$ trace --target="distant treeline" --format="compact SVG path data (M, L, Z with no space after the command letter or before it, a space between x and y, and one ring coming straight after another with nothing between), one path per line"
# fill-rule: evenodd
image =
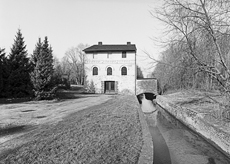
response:
M152 12L153 16L164 23L166 28L166 35L163 43L167 47L159 60L155 60L157 63L153 74L159 81L162 91L173 90L186 88L192 88L210 90L218 90L228 96L230 96L230 20L230 1L211 1L197 0L190 2L191 1L173 0L164 0L164 4L163 7Z

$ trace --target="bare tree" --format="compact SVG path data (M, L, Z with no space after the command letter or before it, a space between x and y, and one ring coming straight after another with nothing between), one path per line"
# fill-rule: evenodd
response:
M165 3L162 9L152 12L152 15L163 22L167 25L167 33L170 38L170 44L175 44L180 47L180 51L192 58L194 64L196 68L196 73L203 72L208 78L208 80L215 79L215 80L221 88L221 90L230 95L230 83L229 54L229 48L221 45L224 44L229 46L229 24L228 24L230 16L230 1L224 0L191 0L187 1L177 0L165 0ZM182 55L182 59L186 56Z
M82 50L87 47L88 47L88 45L80 44L76 47L73 47L67 50L65 54L65 55L62 60L62 64L63 72L67 75L69 80L73 83L75 83L83 85L84 84L85 76L85 72L84 68L85 60L86 60L84 56L84 52Z
M57 84L61 83L62 78L64 74L61 63L60 63L59 59L55 56L54 57L54 62L53 60L54 70L54 77L56 81Z
M137 79L141 79L144 78L143 73L140 67L137 65Z

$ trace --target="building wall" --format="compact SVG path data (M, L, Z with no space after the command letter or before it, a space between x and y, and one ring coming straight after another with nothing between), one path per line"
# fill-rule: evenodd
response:
M86 64L85 63L85 68L87 79L88 83L89 82L93 81L94 85L95 85L96 93L104 93L104 87L103 85L104 81L113 81L117 82L116 85L117 93L121 93L128 89L131 93L135 94L135 81L136 77L135 73L136 69L135 64L135 52L127 52L126 54L126 58L122 58L122 52L115 52L109 53L108 57L108 53L102 52L104 53L98 53L94 55L90 53L85 54ZM121 68L126 66L127 70L127 75L121 75ZM97 67L98 69L98 75L93 75L93 67ZM107 75L107 70L108 66L112 68L112 75Z

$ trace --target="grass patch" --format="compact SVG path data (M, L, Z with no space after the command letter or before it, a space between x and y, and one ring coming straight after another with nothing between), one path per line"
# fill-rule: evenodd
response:
M142 137L141 126L139 120L138 112L135 107L135 98L131 96L123 97L125 96L117 96L103 104L88 108L70 115L56 125L51 127L44 127L40 132L35 135L33 141L19 147L4 155L0 156L0 163L32 163L36 161L39 163L91 163L95 164L112 163L114 164L119 163L137 163L142 146Z
M30 97L26 97L28 98L1 98L0 100L0 104L7 104L22 103L31 101L32 98Z
M83 98L94 97L99 96L96 94L92 94L86 93L82 92L84 93L79 93L78 91L72 90L64 91L66 90L62 90L57 92L57 97L59 100L74 99L79 99Z
M187 90L189 91L178 92L170 94L164 96L172 100L174 104L180 106L194 110L199 113L203 115L203 119L207 121L211 124L214 124L222 129L223 129L228 132L230 132L229 128L230 126L230 109L229 98L226 96L216 91L210 92L206 91L192 90Z

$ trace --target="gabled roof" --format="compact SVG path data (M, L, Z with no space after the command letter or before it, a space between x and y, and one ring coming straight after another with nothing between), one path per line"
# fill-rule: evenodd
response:
M136 47L135 44L131 44L117 45L104 45L100 44L102 45L94 45L83 50L85 53L94 52L110 52L114 51L112 52L117 51L136 51Z

